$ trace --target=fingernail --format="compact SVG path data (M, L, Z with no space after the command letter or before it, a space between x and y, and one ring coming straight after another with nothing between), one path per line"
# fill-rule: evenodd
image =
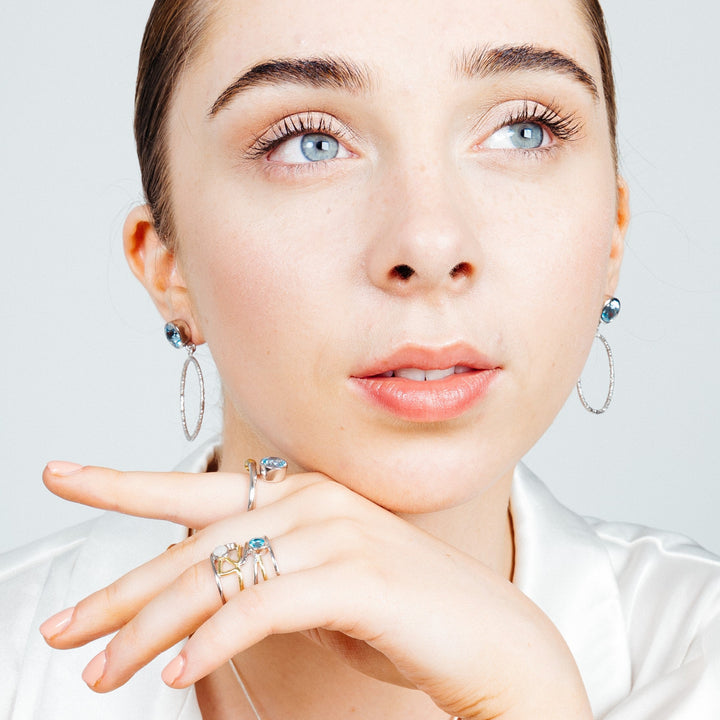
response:
M83 469L83 466L76 463L73 463L61 461L52 461L47 464L47 468L51 474L58 476L66 476L74 474Z
M178 681L182 674L185 666L185 659L181 653L169 663L162 672L161 675L163 680L167 685L172 686Z
M68 608L53 616L42 623L39 629L46 641L50 641L63 632L67 628L71 621L74 610L74 608Z
M82 678L91 689L95 689L102 678L104 673L106 662L106 653L103 651L93 658L82 673Z

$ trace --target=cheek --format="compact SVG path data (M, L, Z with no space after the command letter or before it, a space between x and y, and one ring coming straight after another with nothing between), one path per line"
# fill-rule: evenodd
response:
M338 225L344 225L336 215L314 203L310 221L307 202L285 203L281 214L259 202L239 207L231 199L216 195L201 221L185 216L181 218L186 237L183 253L195 313L225 386L226 399L253 424L273 423L275 427L259 428L271 436L277 435L277 423L299 423L318 385L314 380L322 376L337 354L332 350L344 312L341 305L347 298L347 288L336 267L349 263L330 250ZM289 396L301 398L294 408L287 404Z
M514 313L518 336L506 338L513 348L513 356L521 367L523 390L551 420L568 395L581 372L598 323L604 299L615 220L615 180L607 173L588 173L586 168L585 173L569 174L570 180L536 188L524 188L512 196L516 211L506 217L502 236L515 238L512 247L503 252L502 260L507 286L501 290Z

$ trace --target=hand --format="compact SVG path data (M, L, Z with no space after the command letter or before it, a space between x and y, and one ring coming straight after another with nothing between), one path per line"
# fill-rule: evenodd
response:
M44 473L45 484L56 494L74 501L140 516L170 520L199 530L196 534L79 603L63 631L46 639L55 648L71 648L118 630L85 677L94 690L105 693L118 687L158 654L192 634L179 656L163 671L163 679L173 687L187 687L270 634L303 632L338 654L353 667L382 680L420 689L447 713L465 718L592 717L578 671L562 638L547 617L513 585L471 557L316 472L289 477L279 485L260 484L256 511L245 513L248 477L220 472L204 475L128 473L86 467L70 475L56 475L52 463ZM282 574L241 591L229 581L224 586L228 603L222 607L208 556L217 545L266 535L270 537Z

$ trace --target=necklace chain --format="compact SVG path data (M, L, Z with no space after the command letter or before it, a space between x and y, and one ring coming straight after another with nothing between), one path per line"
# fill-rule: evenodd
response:
M254 704L247 688L234 663L231 658L229 662L230 667L253 712L256 720L263 720ZM451 720L461 720L461 718L456 717L452 717Z
M246 686L241 677L232 659L229 662L230 667L252 710L255 716L256 720L262 720L260 715L251 698Z

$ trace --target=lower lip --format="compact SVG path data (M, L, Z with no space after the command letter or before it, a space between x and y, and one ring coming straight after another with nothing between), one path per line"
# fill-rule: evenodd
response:
M476 370L452 375L440 380L424 381L416 381L398 377L379 377L351 378L357 388L373 402L394 415L403 419L416 422L437 422L449 420L460 416L486 395L490 385L499 373L499 368L484 370Z

